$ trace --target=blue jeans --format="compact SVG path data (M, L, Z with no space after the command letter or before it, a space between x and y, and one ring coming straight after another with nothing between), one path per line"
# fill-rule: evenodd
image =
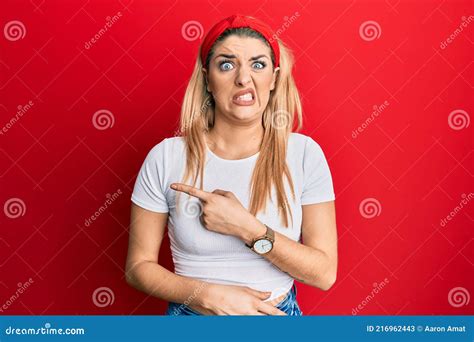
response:
M290 316L302 316L302 312L297 302L296 298L297 290L295 284L293 286L287 295L276 307ZM169 302L167 311L166 311L165 315L177 316L178 315L203 315L184 304L180 304L172 302Z

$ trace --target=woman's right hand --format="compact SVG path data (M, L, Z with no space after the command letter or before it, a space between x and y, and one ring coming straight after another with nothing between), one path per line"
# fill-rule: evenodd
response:
M263 301L271 296L271 292L263 292L245 286L225 285L210 283L206 283L199 296L188 305L190 308L205 315L288 315L267 302Z

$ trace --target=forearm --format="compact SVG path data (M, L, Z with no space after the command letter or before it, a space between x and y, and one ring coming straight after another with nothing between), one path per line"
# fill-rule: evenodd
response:
M127 282L135 288L152 296L168 301L182 304L183 303L189 304L192 302L202 303L204 290L210 283L191 278L178 275L168 270L162 266L152 261L142 261L133 266L130 270L127 270L126 274Z
M272 250L268 253L264 254L263 256L282 271L289 274L292 278L323 290L327 290L331 287L335 280L336 274L336 261L331 259L322 251L295 241L275 231L275 240ZM240 236L244 243L250 244L256 236L262 236L266 230L265 224L257 220L256 224L252 230L248 230L247 236Z

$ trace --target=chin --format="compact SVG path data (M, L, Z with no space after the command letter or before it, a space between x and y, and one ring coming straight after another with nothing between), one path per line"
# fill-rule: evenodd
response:
M245 121L254 119L257 114L256 112L250 112L248 113L236 113L232 114L233 117L238 120Z
M240 119L246 119L255 117L258 113L258 111L255 107L251 106L243 107L245 106L234 106L234 108L232 108L232 115Z

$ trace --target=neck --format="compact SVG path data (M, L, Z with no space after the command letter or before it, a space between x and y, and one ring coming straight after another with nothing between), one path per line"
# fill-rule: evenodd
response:
M228 121L222 118L222 115L216 115L213 126L206 135L206 140L209 147L213 152L220 156L227 156L227 159L238 159L253 155L259 151L264 131L261 122L261 117L251 122L241 122L237 123Z

